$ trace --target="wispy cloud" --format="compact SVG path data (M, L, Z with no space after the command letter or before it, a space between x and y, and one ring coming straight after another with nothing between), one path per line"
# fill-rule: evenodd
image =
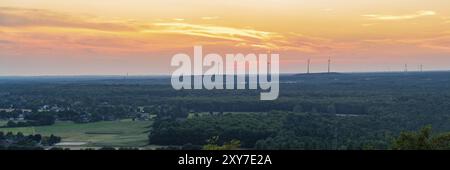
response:
M436 12L428 10L420 10L422 11L417 11L417 12L412 14L396 15L375 14L371 14L363 15L363 16L373 20L402 20L415 19L420 17L431 16L436 15Z
M152 22L124 19L114 19L91 16L74 15L45 10L13 8L0 8L0 28L3 33L2 37L5 41L0 43L4 45L8 42L16 42L20 40L21 48L28 48L32 51L48 49L53 52L58 50L63 51L80 49L80 51L98 52L100 54L113 54L167 50L186 48L196 44L209 45L217 45L217 48L226 49L232 49L236 48L248 50L272 50L308 53L317 53L334 49L347 48L347 44L337 43L325 38L315 37L294 33L284 33L267 31L245 27L232 27L228 26L194 23L190 23L181 18L173 18L169 20L159 20ZM219 19L219 17L214 16L201 18L205 20Z
M252 29L248 29L238 28L219 26L205 25L195 24L176 22L169 22L165 23L155 23L154 25L160 28L144 30L143 32L162 33L173 33L189 35L205 37L223 39L237 41L265 40L268 40L274 37L279 37L280 35L276 33L256 30Z
M172 21L147 22L138 20L102 18L94 16L73 15L46 10L0 7L0 29L2 44L13 42L20 40L21 48L31 48L25 51L36 51L30 49L59 49L62 51L69 49L89 49L89 51L112 54L121 52L144 51L153 51L185 48L199 43L203 45L213 44L221 44L222 48L238 47L237 44L241 43L240 48L256 48L260 49L273 48L277 48L276 43L272 43L278 39L283 39L283 35L275 32L271 32L248 28L229 27L218 25L208 25L192 23L188 23L180 18L173 18Z
M115 19L92 16L74 15L46 10L13 8L0 8L0 51L4 52L6 50L35 53L37 51L43 51L53 55L59 52L63 54L69 53L73 54L86 52L109 56L120 55L158 53L167 52L171 53L197 45L214 46L214 50L221 51L235 50L245 52L245 51L264 50L290 53L296 56L307 53L307 55L340 52L345 52L381 46L394 46L398 44L406 44L411 46L438 49L447 49L448 38L424 40L415 40L401 39L364 41L355 37L318 37L317 34L286 32L277 32L272 29L270 31L260 27L252 28L234 25L208 24L208 20L219 19L219 17L212 16L202 17L205 21L193 20L185 20L181 18L169 18L162 20L153 20L147 21L116 18ZM437 15L431 11L420 11L414 14L397 16L373 14L364 16L371 19L384 20L391 20L410 19L425 16ZM370 20L361 25L368 27L378 23L381 27L383 23Z
M130 31L135 29L132 25L128 24L124 24L123 21L119 22L111 21L102 21L98 18L85 16L75 16L57 12L47 10L35 9L14 8L8 7L0 7L0 26L15 27L31 27L35 26L48 27L58 27L86 29L90 29L106 31Z
M201 19L206 20L212 20L219 19L219 17L217 16L208 16L204 17L201 17Z
M363 42L374 44L384 45L397 46L410 46L411 48L415 47L416 48L426 48L436 50L440 50L448 52L450 52L450 33L446 32L443 32L439 34L432 37L428 37L408 38L400 38L392 39L394 38L376 39L371 39L363 40Z

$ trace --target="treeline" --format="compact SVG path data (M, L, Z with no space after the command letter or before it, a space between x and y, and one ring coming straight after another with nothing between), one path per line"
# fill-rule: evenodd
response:
M393 142L393 149L398 150L450 150L450 132L441 133L435 134L432 133L432 127L430 126L426 126L416 132L402 132L399 137L396 138Z
M56 111L50 111L40 112L36 111L21 113L23 112L0 112L0 120L8 120L8 123L4 126L9 127L16 127L37 126L41 126L50 125L54 124L56 120L65 121L72 121L76 123L85 123L102 121L106 121L117 120L127 118L133 118L138 116L136 111L129 111L126 109L119 109L119 107L107 107L109 108L99 106L95 109L98 110L94 112L82 111L69 110L54 112Z
M373 149L388 149L390 145L391 135L395 135L396 131L390 128L391 122L385 122L383 123L375 117L364 116L358 117L341 117L333 115L313 114L299 114L291 113L286 116L279 131L275 134L265 139L259 140L255 145L255 149L289 149L312 150L320 150L324 149L331 150L350 150Z
M218 143L222 144L227 141L236 140L240 140L243 148L262 149L305 149L309 150L314 149L368 149L372 148L383 149L387 149L390 143L391 137L388 132L395 133L393 130L382 127L390 123L382 124L375 118L359 118L341 117L319 114L306 114L279 112L273 112L269 113L241 113L236 114L226 113L223 115L207 115L199 116L183 120L156 120L152 127L149 137L149 144L186 146L195 145L205 145L208 139L214 136L220 137Z
M61 137L56 136L52 135L48 136L43 136L39 134L25 136L23 133L19 132L16 134L11 133L13 132L9 132L5 134L4 132L0 132L0 150L40 150L45 149L42 147L48 146L52 146L57 143L61 142Z
M226 113L222 115L210 116L198 116L184 120L164 119L159 119L153 123L151 131L149 135L149 144L168 145L203 145L207 143L207 140L214 136L219 136L218 144L222 145L225 142L233 140L240 140L242 147L253 148L256 142L261 139L264 139L276 133L280 127L281 119L283 117L278 115L279 113L261 115L255 114L228 114Z
M41 126L52 125L54 124L56 119L54 114L53 113L43 112L41 113L35 113L25 114L24 119L19 121L9 120L5 126L6 127L18 127L37 126Z

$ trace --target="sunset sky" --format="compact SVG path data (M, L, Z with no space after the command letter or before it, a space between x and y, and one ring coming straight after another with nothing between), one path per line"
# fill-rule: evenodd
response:
M423 64L425 70L450 70L450 0L298 0L150 0L0 0L0 75L122 75L128 73L132 75L168 74L176 68L170 67L170 60L173 55L179 53L192 53L194 45L203 45L204 53L212 52L221 54L232 53L264 53L271 52L280 54L280 67L282 72L305 72L307 59L311 58L313 72L326 71L327 60L331 56L333 63L333 71L346 72L389 71L401 71L407 63L410 70L417 70L419 64Z

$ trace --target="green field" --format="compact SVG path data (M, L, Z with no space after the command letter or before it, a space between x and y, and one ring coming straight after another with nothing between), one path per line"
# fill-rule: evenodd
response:
M211 114L210 112L197 112L193 113L189 113L188 118L192 118L196 116L207 116ZM259 112L223 112L223 114L265 114L267 113ZM213 114L217 114L220 112L213 112Z
M0 120L0 127L6 125L8 121L2 120Z
M66 122L60 121L51 126L26 127L12 128L0 128L0 131L18 133L16 132L21 132L26 135L29 134L40 134L45 136L53 134L62 137L62 142L86 142L87 144L82 146L89 147L102 147L106 146L119 147L140 147L145 146L148 142L148 129L152 122L153 121L133 121L126 119L128 120L112 121L105 121L92 123L78 124L71 122ZM2 124L5 122L0 122Z

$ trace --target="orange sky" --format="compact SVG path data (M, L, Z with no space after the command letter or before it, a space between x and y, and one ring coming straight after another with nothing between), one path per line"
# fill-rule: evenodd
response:
M172 69L169 62L172 56L177 53L191 53L193 45L203 45L204 51L223 54L228 53L257 53L270 51L280 54L282 72L304 72L306 60L311 57L314 72L325 71L327 57L332 56L334 71L356 72L361 71L402 71L405 63L413 70L417 70L417 65L422 64L426 70L450 70L450 0L380 0L376 1L362 0L317 0L313 1L299 0L223 0L169 0L159 1L137 0L67 0L63 1L45 0L1 0L0 5L0 75L75 75L98 74L134 74L138 75L159 74L168 74Z

